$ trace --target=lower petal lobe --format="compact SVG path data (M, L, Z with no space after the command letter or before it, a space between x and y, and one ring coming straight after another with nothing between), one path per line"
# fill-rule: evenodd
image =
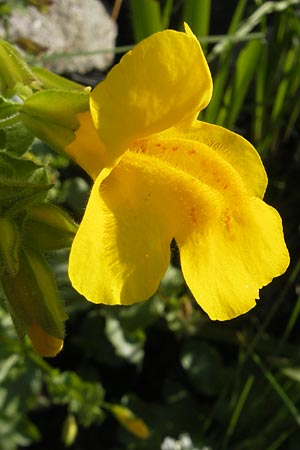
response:
M179 245L184 277L197 301L212 319L226 320L245 312L254 306L260 288L285 271L288 261L288 255L283 238L281 222L278 213L255 196L249 196L249 190L240 174L230 162L206 144L181 138L163 138L159 136L147 140L137 141L124 155L109 175L100 175L95 182L84 217L72 246L69 269L71 280L75 288L91 301L112 304L130 304L147 298L154 294L169 264L169 244L174 237Z
M237 210L226 218L215 223L205 235L196 230L190 235L183 239L178 239L183 274L188 285L197 301L208 314L211 319L226 320L247 312L255 305L255 299L259 298L258 290L285 271L289 263L289 257L284 241L280 216L277 211L259 199L252 197Z

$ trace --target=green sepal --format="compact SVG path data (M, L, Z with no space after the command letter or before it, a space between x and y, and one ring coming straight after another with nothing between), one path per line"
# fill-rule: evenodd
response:
M56 150L63 152L67 145L74 140L74 133L80 126L77 115L82 112L89 111L89 92L76 90L46 90L34 94L25 101L20 111L21 117L26 127L37 137L48 144Z
M39 88L40 83L19 52L10 44L7 41L0 39L0 65L1 69L0 76L0 93L8 95L12 95L16 93L20 95L20 97L25 98L31 94L31 88L35 89Z
M50 251L70 247L77 231L77 225L69 218L67 214L58 207L52 204L46 203L41 203L43 204L32 205L28 208L26 218L24 222L23 235L24 242L41 251Z
M18 226L15 221L5 216L0 218L0 253L2 260L2 266L5 270L9 272L11 276L15 276L19 269L19 254L21 242L21 238Z
M47 262L41 253L32 248L26 247L22 247L19 256L19 270L14 276L7 271L3 273L1 278L3 290L7 300L9 309L18 334L22 338L27 334L33 323L38 324L46 333L59 339L64 339L64 322L68 318L57 291L57 288L53 274Z
M33 203L41 202L46 199L48 191L53 185L49 183L45 167L38 166L32 161L13 157L6 153L0 151L0 214L12 217L20 212Z
M32 67L32 71L36 77L41 81L43 89L50 89L71 90L88 91L91 89L87 87L73 81L67 79L46 69L42 67L36 67Z
M20 156L25 153L32 143L34 138L32 134L24 125L19 114L20 105L0 97L0 150L4 150L12 153L18 156Z

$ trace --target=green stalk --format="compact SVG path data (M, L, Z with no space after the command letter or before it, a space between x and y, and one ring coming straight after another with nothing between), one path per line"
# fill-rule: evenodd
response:
M283 403L291 414L295 421L297 425L299 425L300 417L300 413L298 409L290 398L285 391L274 375L268 370L262 362L258 354L252 353L252 358L261 370L265 377L268 381L274 390L278 395L281 399Z
M245 384L240 395L236 404L230 420L229 425L226 431L225 437L225 441L223 444L223 448L227 448L227 443L228 445L229 440L233 434L238 422L244 406L249 394L252 387L255 379L254 375L250 375L247 379Z
M211 0L202 0L200 3L199 0L187 0L184 2L183 13L183 21L187 22L194 33L198 38L207 36L209 33L210 18L211 8ZM204 43L202 47L206 54L207 47Z
M159 2L156 0L130 0L131 18L133 29L135 41L136 43L140 41L146 37L163 29L162 16Z

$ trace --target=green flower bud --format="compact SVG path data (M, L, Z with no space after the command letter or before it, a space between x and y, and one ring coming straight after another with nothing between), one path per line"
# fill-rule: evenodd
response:
M51 270L43 256L37 250L27 247L23 247L19 253L19 270L14 276L8 271L3 272L1 279L3 289L17 332L21 338L26 334L28 334L36 351L43 356L54 356L62 349L64 334L64 322L67 316L63 308L57 291L57 287Z
M71 246L72 242L77 231L77 225L69 218L67 214L58 207L54 205L46 203L41 203L43 204L32 205L28 208L23 230L24 231L23 236L24 241L37 249L42 251L57 250Z
M1 217L0 220L0 253L3 260L2 265L8 272L11 276L15 276L19 269L19 253L21 241L20 235L17 224L11 219L7 217Z
M39 81L30 69L21 55L13 46L4 40L0 40L0 65L1 69L0 78L0 93L7 93L7 91L11 91L13 93L17 93L22 97L26 97L31 94L31 88L39 88Z
M111 412L124 428L134 435L142 439L146 439L149 437L150 433L149 429L143 420L135 415L133 412L126 407L121 405L107 405L107 409Z
M66 447L70 447L75 441L78 432L78 428L77 424L76 419L73 414L69 414L66 419L63 426L62 433L62 440L65 446Z
M82 112L89 111L89 94L87 91L71 90L45 90L47 91L37 92L25 101L20 111L20 114L24 124L33 134L48 144L56 150L64 152L65 148L75 139L75 131L79 128L80 124L77 115Z

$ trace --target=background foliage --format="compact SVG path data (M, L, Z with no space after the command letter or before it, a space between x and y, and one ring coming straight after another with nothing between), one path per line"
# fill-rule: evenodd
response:
M77 450L100 448L111 450L181 450L227 450L298 450L300 437L300 341L299 324L300 302L299 278L300 264L299 255L300 95L300 3L296 0L271 2L243 0L229 2L202 0L170 1L132 0L123 2L118 17L119 31L118 46L131 45L147 35L167 27L180 29L185 19L202 42L213 74L214 84L213 100L201 116L203 120L223 125L247 137L259 149L269 176L267 200L281 212L292 263L287 273L262 290L261 299L254 310L242 317L225 323L211 322L194 302L182 279L178 255L174 246L172 264L155 296L148 301L129 307L110 307L90 304L73 291L67 279L67 251L53 252L48 255L70 318L67 324L67 336L63 352L53 360L44 360L35 354L27 341L20 343L4 307L0 312L0 450L14 450L26 447L45 450L70 448ZM36 141L31 152L41 164L50 162L52 179L56 185L50 192L52 200L66 209L77 221L81 219L89 189L89 181L81 170ZM1 20L5 21L15 4L24 2L0 1ZM27 56L33 64L42 63L44 55L34 56ZM87 74L87 80L100 79L104 74ZM107 7L112 9L118 2L111 1ZM45 7L47 2L42 2L34 2ZM73 79L77 74L67 74Z

